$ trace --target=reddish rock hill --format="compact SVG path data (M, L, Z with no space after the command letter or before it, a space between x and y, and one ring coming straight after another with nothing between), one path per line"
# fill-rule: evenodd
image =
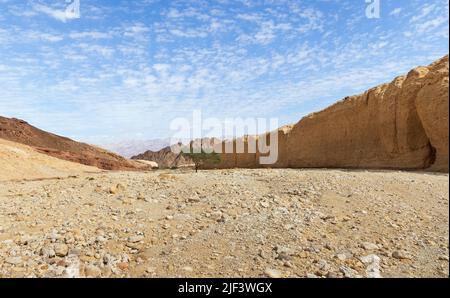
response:
M100 148L79 142L44 131L32 126L23 120L0 117L0 138L10 141L30 146L39 152L61 159L95 167L107 170L136 170L143 169L145 166L140 163L134 162Z

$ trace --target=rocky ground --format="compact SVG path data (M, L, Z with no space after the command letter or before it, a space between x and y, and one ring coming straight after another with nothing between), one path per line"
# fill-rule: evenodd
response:
M188 171L160 171L148 173L118 172L114 173L82 174L73 178L22 182L0 182L0 277L293 277L449 277L449 176L445 174L414 173L378 171L308 170L224 170L195 173Z

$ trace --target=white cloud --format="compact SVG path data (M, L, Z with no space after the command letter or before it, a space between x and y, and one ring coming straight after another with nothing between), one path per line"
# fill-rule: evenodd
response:
M115 52L115 50L113 48L96 44L92 44L83 43L76 45L78 47L84 51L84 52L93 53L99 54L106 58L110 58Z
M190 29L184 31L179 29L170 29L169 32L173 35L178 37L197 38L203 38L208 36L208 32L203 30L204 31L200 30Z
M56 9L53 8L42 4L36 4L32 6L35 12L43 13L59 21L65 22L69 20L78 19L80 16L76 14L71 13L65 9L64 10Z
M436 28L446 23L448 23L448 18L444 17L436 17L438 18L428 20L422 23L417 25L417 31L420 33L425 33L431 31Z
M419 13L411 18L410 22L413 23L418 21L426 17L436 9L438 8L436 4L432 3L428 3L430 4L425 4L421 9Z
M149 27L142 23L134 23L130 25L124 25L124 29L123 36L127 37L141 40L145 40L146 39L148 34L151 30Z
M86 31L84 32L73 32L69 34L70 38L75 39L82 39L86 38L95 39L107 39L112 38L112 33L108 32L90 31Z
M401 14L402 10L402 8L396 8L392 10L389 14L389 15L394 16L399 16Z

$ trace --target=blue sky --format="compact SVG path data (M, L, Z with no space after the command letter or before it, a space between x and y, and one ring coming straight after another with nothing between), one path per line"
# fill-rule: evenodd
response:
M319 0L315 1L273 0L244 0L174 1L162 0L122 1L80 0L80 18L67 17L64 11L68 4L65 0L43 1L0 0L0 115L21 118L43 129L90 143L103 144L129 139L150 139L170 136L169 123L173 118L191 115L193 109L201 109L205 117L278 117L281 124L294 123L308 113L319 110L348 95L359 93L370 87L388 81L418 65L426 65L448 53L449 31L448 0L380 0L381 16L377 19L366 18L366 0Z

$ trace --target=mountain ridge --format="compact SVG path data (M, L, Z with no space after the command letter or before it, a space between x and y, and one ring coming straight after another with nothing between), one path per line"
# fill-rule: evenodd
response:
M8 118L0 116L0 138L5 140L14 142L32 147L38 152L54 157L65 160L99 168L106 170L138 170L143 168L142 164L128 160L118 155L93 145L77 142L69 138L61 136L42 130L31 125L26 121L14 118Z

